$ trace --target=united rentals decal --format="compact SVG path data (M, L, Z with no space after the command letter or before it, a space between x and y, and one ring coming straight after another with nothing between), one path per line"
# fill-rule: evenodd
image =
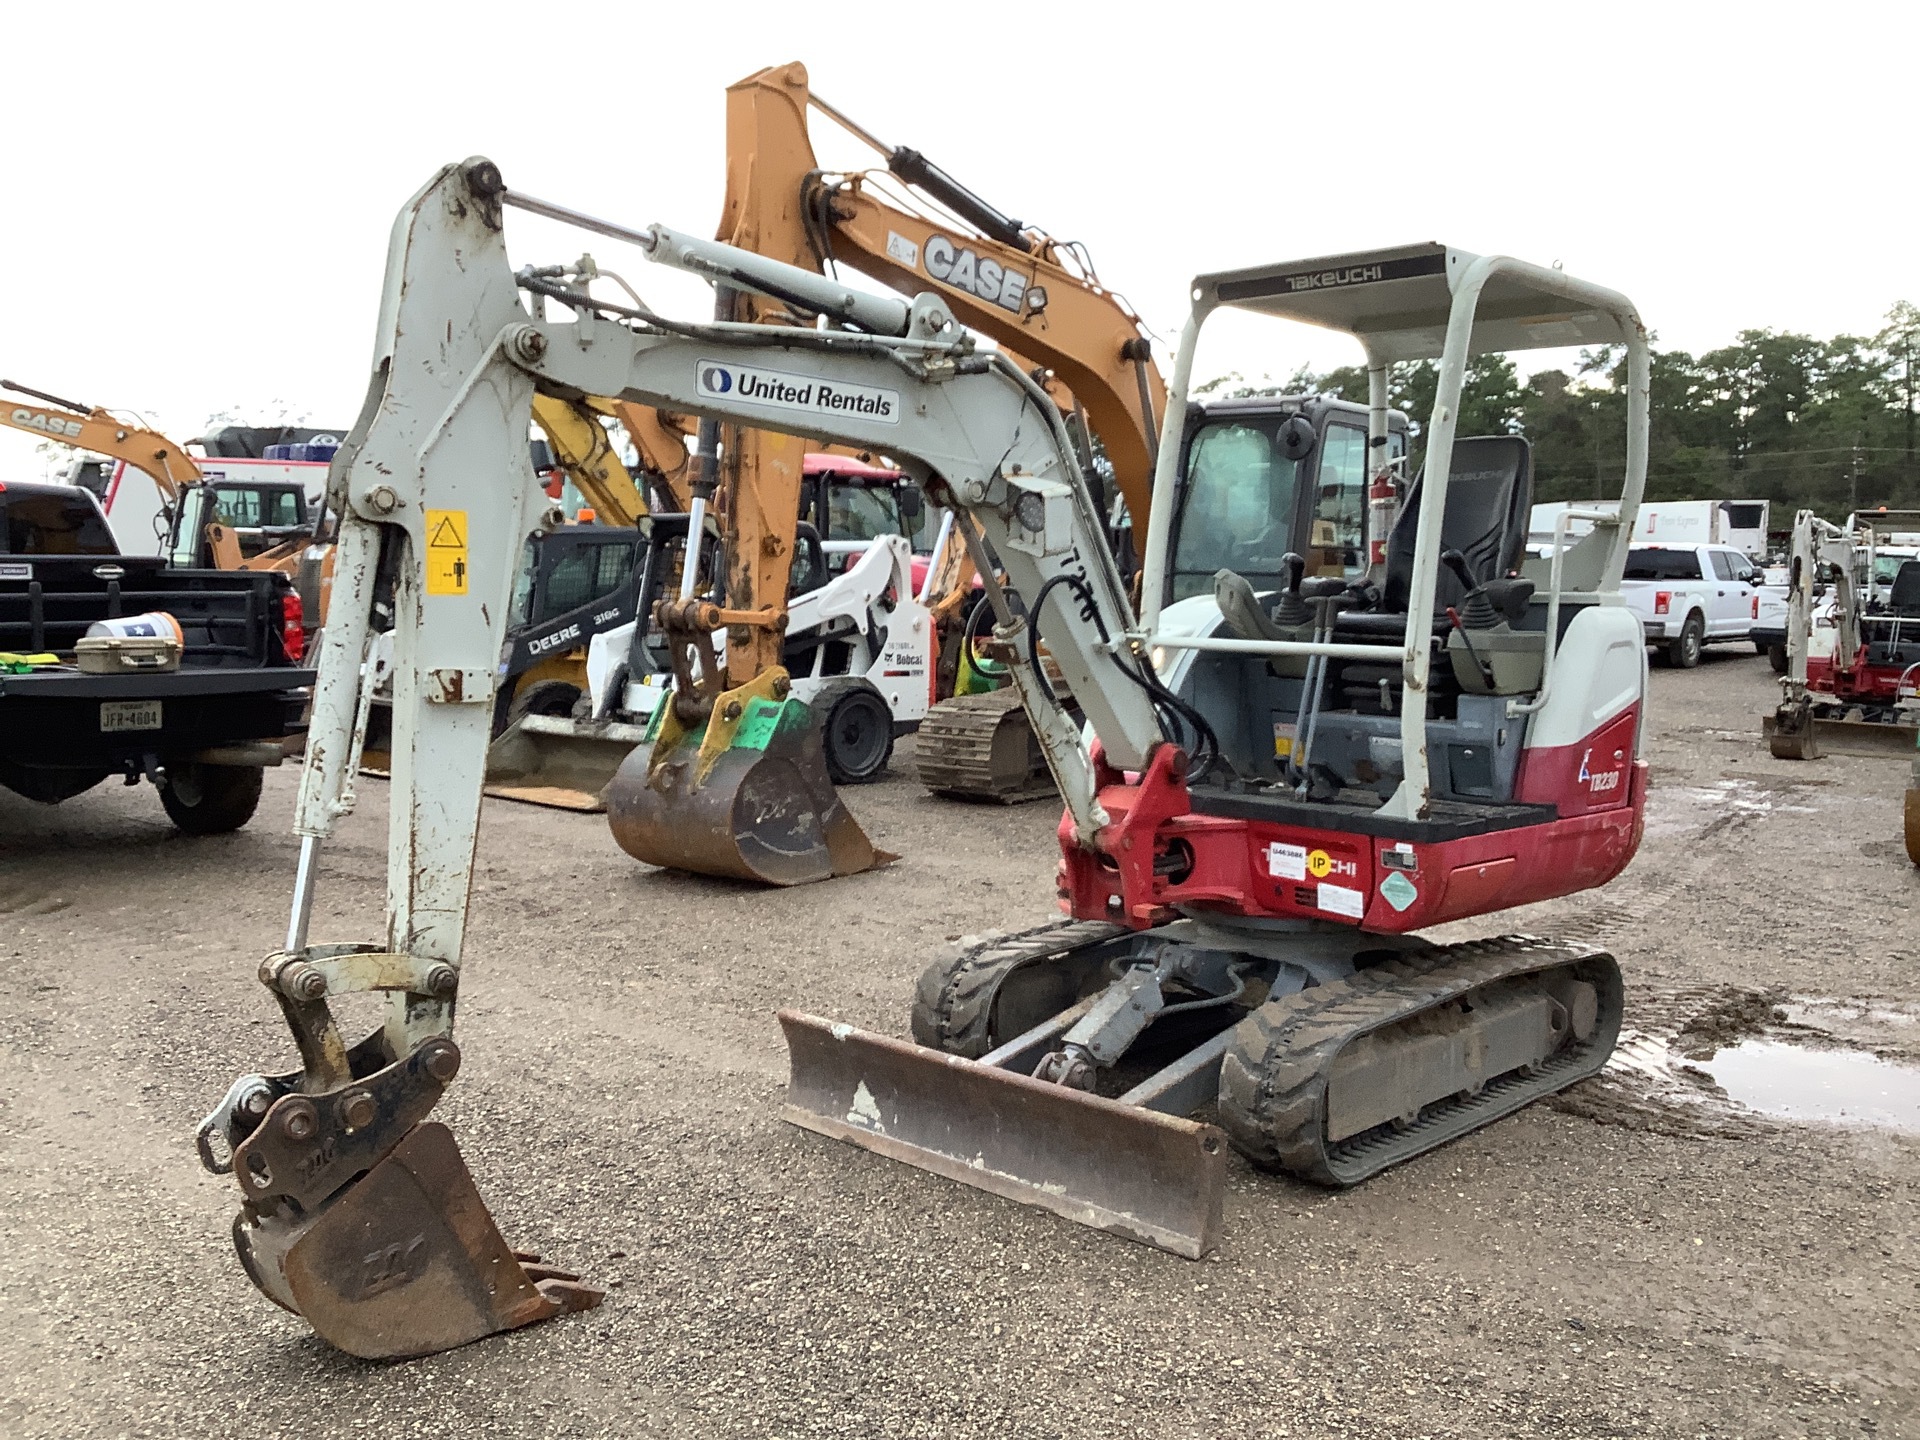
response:
M702 359L696 363L697 394L705 398L741 400L768 407L811 414L858 418L893 425L900 423L901 399L898 391L881 387L853 385L729 362Z

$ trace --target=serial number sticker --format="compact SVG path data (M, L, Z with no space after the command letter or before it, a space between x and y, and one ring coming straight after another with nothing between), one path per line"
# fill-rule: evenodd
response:
M1354 888L1321 882L1317 887L1317 908L1330 913L1357 919L1362 917L1364 908L1362 892Z
M1298 881L1306 879L1307 847L1276 842L1269 845L1267 858L1270 875L1277 879Z
M29 563L0 563L0 579L9 580L31 580L33 576L33 566Z
M131 732L160 730L163 726L163 703L159 701L101 701L99 728L101 732Z
M920 257L920 248L917 243L895 231L889 230L887 238L886 250L889 257L910 269L918 269Z

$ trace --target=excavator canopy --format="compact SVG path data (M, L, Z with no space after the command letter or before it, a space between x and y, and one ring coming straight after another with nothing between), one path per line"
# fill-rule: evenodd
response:
M1456 291L1480 255L1436 242L1284 262L1198 276L1192 287L1197 304L1238 308L1352 334L1361 340L1376 363L1429 359L1442 353ZM1474 354L1550 347L1623 343L1630 338L1624 316L1634 313L1624 297L1569 277L1556 284L1563 272L1526 267L1496 269L1484 282L1473 320L1470 349Z

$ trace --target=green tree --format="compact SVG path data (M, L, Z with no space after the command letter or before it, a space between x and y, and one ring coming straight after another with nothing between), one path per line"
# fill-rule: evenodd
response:
M1650 357L1649 499L1767 498L1780 516L1807 505L1837 520L1853 507L1920 505L1920 308L1903 300L1889 309L1883 330L1869 338L1839 334L1829 339L1766 329L1743 330L1731 344L1697 355L1654 347ZM1524 434L1534 447L1535 495L1542 500L1600 499L1619 494L1626 458L1627 374L1624 346L1582 351L1576 365L1538 371L1521 383L1511 361L1499 355L1475 358L1463 386L1458 434ZM1223 377L1202 393L1274 394L1321 390L1364 405L1368 398L1365 368L1349 365L1318 374L1303 366L1284 382ZM1431 361L1389 367L1389 402L1408 415L1416 435L1431 414L1438 369Z

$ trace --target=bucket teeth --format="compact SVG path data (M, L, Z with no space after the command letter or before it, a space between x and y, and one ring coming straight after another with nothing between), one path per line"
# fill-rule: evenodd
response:
M304 1317L322 1339L345 1352L365 1359L395 1359L438 1353L497 1333L600 1305L605 1292L506 1244L482 1200L449 1130L431 1121L413 1128L377 1165L310 1213L282 1201L244 1210L235 1225L235 1240L244 1267L264 1294Z

